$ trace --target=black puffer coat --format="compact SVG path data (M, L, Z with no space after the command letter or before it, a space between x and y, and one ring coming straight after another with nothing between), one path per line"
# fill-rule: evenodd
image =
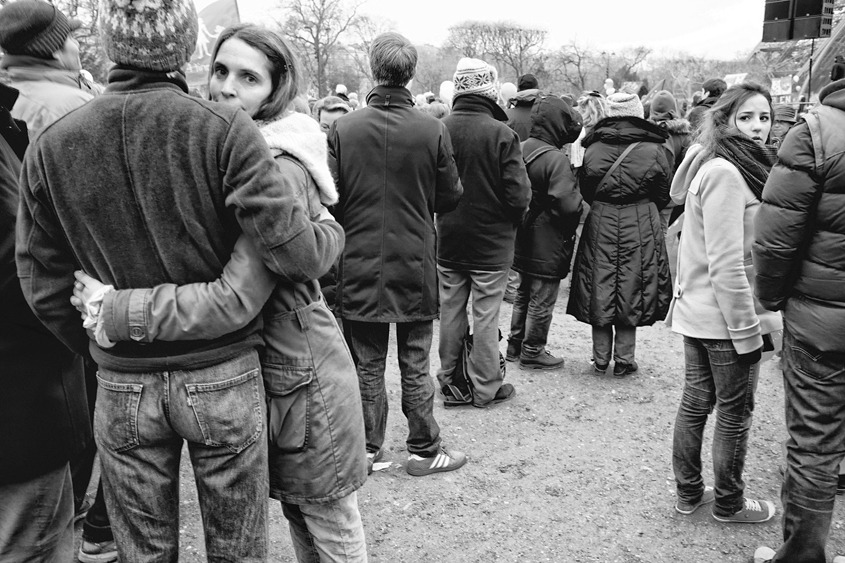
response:
M671 298L671 284L663 232L658 211L668 204L672 171L663 144L669 135L656 125L635 117L604 118L583 141L586 150L580 174L581 193L592 208L584 226L576 258L567 312L580 321L596 326L616 325L629 326L647 326L665 318ZM625 149L634 142L640 142L615 170L604 189L598 189L601 179Z
M755 271L755 292L763 306L771 310L783 310L785 324L797 339L823 352L845 353L845 207L845 81L841 80L827 86L819 95L821 105L813 111L818 113L820 133L816 139L812 138L807 123L802 121L788 132L778 152L778 160L771 172L763 192L763 201L755 220L755 241L752 248ZM815 149L814 140L820 145L820 152Z
M537 277L558 280L565 278L569 273L575 241L575 234L581 214L583 199L577 187L577 180L566 155L559 150L563 145L577 139L582 128L581 115L567 103L559 98L550 96L541 98L535 103L531 112L532 125L529 139L522 144L523 157L527 159L538 150L545 150L526 165L532 188L532 198L526 218L517 231L513 269L521 273Z

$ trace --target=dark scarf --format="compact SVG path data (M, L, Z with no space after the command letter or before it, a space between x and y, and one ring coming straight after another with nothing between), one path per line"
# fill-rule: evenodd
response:
M109 71L108 76L108 81L109 85L107 91L111 92L138 89L155 84L174 85L187 94L189 91L185 74L181 71L163 72L137 68L119 64L115 64Z
M729 133L719 141L715 152L716 156L723 158L735 166L758 200L762 200L762 191L777 156L777 151L775 147L767 145L762 145L739 133Z

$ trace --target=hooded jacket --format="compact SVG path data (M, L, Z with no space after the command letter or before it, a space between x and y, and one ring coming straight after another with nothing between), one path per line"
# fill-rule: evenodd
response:
M573 271L571 292L567 312L580 321L596 326L616 325L629 326L646 326L663 319L668 309L671 295L671 283L663 231L658 212L669 202L669 186L672 173L663 144L669 135L656 125L637 117L612 117L601 120L583 142L586 149L580 175L581 194L592 207L584 226ZM628 146L635 142L641 143L626 156L609 179L606 188L599 187L602 178Z
M828 85L819 95L821 105L813 110L819 117L820 136L812 137L807 123L802 121L788 132L778 152L778 160L771 172L763 192L763 202L755 220L756 237L752 250L756 269L755 288L760 301L769 310L783 310L784 322L796 339L822 352L845 353L845 206L845 80L839 80Z
M531 112L532 125L529 139L522 144L523 156L525 160L537 151L544 151L526 165L532 191L532 198L526 218L517 230L513 269L521 273L543 278L558 280L565 278L569 273L575 242L575 232L579 223L583 199L577 187L577 181L569 160L560 149L577 138L581 131L582 125L581 115L562 99L549 96L538 99Z
M703 118L704 113L715 105L715 104L721 96L709 96L700 101L696 106L691 109L687 117L693 131L697 130Z
M751 257L751 244L754 237L753 221L760 204L734 165L721 158L708 158L700 144L692 145L674 178L672 188L673 200L685 204L684 231L680 241L674 295L667 323L675 332L699 339L730 340L739 355L749 353L763 346L762 335L781 329L780 317L765 310L752 292L754 269Z
M528 139L532 125L531 110L534 104L540 95L540 90L535 88L521 91L513 98L514 107L504 110L508 118L506 124L518 134L520 142L524 142Z
M439 316L439 304L435 256L436 240L433 216L454 210L463 191L453 155L449 132L443 122L416 109L411 93L403 87L376 86L367 97L367 107L338 118L329 134L329 150L340 197L334 213L346 231L347 240L338 271L336 310L341 318L355 321L391 323L430 320Z
M530 183L527 175L517 134L503 123L508 117L493 100L474 94L460 96L455 99L452 113L443 120L450 133L464 194L454 212L437 216L438 264L443 267L458 270L507 271L512 265L516 227L522 220L531 198Z

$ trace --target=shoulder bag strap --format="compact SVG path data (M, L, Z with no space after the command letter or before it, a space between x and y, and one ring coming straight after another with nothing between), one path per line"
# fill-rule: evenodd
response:
M544 146L539 148L534 151L526 157L523 158L524 162L526 166L532 162L542 154L550 151L557 150L553 147L549 145Z
M596 195L604 189L609 179L624 159L635 147L642 142L634 142L627 147L616 160L611 167L602 178L596 191Z

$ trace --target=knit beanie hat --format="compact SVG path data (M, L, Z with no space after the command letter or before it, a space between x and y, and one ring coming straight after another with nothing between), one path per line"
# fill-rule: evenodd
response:
M494 67L479 59L463 58L457 63L457 69L454 75L454 98L469 94L477 94L498 102L498 74Z
M623 92L617 92L607 97L607 117L613 117L626 116L644 118L644 110L641 101L637 95Z
M655 94L651 101L650 114L650 119L655 122L665 121L675 119L678 117L677 103L674 97L669 91L661 90Z
M81 22L77 20L70 20L54 6L41 0L19 0L4 6L0 12L0 45L5 53L12 55L24 55L47 59L51 59L54 53L62 49L70 33L81 26Z
M181 69L188 61L196 48L198 19L193 0L100 0L99 30L106 53L113 62L142 69L165 72Z

